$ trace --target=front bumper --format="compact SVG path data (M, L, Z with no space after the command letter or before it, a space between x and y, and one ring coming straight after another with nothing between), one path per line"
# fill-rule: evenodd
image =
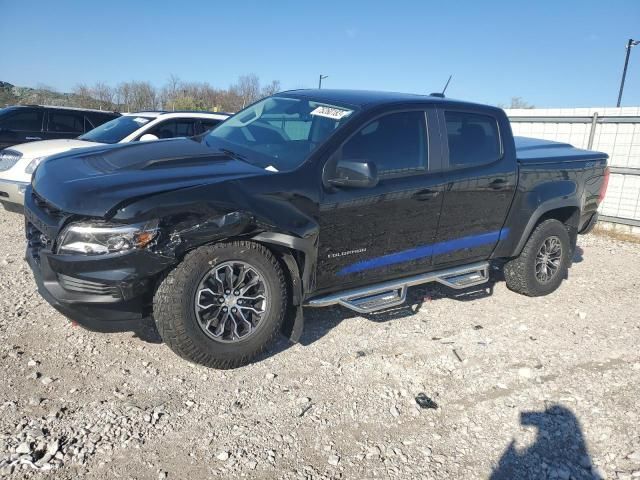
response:
M25 190L29 184L26 182L15 181L3 179L0 179L0 201L13 204L24 205Z
M54 253L55 239L68 218L59 212L51 214L34 203L30 187L27 191L25 210L25 224L27 241L26 260L32 270L39 292L44 299L67 317L92 330L105 331L114 331L132 326L151 313L152 298L159 275L173 264L175 260L161 256L147 250L138 250L125 253L92 256L78 255L60 255Z
M144 290L134 297L125 299L119 291L119 287L111 286L94 282L68 282L67 278L75 278L61 275L55 272L51 266L48 255L41 251L39 257L35 256L31 250L27 249L26 259L33 273L40 295L50 304L65 316L89 329L99 331L116 331L136 323L150 313L147 306L150 302ZM71 285L75 290L66 289Z

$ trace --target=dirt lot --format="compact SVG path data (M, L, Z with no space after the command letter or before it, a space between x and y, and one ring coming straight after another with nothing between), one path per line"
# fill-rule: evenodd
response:
M509 479L532 478L640 478L640 245L594 236L581 238L569 280L550 297L531 299L509 292L502 281L490 288L460 295L440 287L415 288L411 293L413 306L363 318L340 308L306 311L307 327L301 344L291 346L285 341L255 364L227 372L211 370L182 361L161 343L150 322L138 331L99 335L74 326L39 297L23 258L22 216L0 210L0 444L0 474L16 478L184 479L189 478L394 478ZM436 402L439 408L420 408L414 399L420 392Z

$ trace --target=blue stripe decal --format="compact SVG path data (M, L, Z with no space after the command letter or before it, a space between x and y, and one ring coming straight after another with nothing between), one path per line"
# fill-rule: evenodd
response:
M463 249L477 247L494 243L507 237L509 232L509 228L504 228L500 230L437 243L429 245L425 245L402 251L358 262L345 267L336 273L340 276L363 271L415 260L428 257L440 255Z

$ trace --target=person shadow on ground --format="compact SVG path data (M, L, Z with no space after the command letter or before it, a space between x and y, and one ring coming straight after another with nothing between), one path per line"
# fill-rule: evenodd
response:
M602 480L602 476L596 471L592 469L592 464L578 419L567 407L555 404L540 412L521 412L521 425L526 426L533 426L537 428L537 433L535 441L532 445L522 450L517 449L514 440L509 444L490 477L491 480L528 480L549 479Z

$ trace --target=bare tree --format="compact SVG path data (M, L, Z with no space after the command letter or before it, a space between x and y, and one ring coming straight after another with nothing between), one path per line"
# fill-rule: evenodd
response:
M135 111L152 110L157 108L157 93L155 88L148 82L130 82L129 87L131 94L131 99L130 103L131 109Z
M535 108L535 106L531 104L530 104L520 97L513 97L512 96L511 101L509 108L514 109L531 109Z
M176 110L176 101L180 95L180 91L182 82L178 76L174 74L171 74L168 79L160 94L160 102L163 106L164 109Z
M97 82L94 86L91 92L93 97L98 103L100 109L111 110L115 109L114 101L115 99L115 92L113 88L102 82Z
M97 82L92 88L82 83L76 85L70 94L57 92L48 86L40 85L35 89L23 88L20 95L7 94L4 87L2 99L6 103L37 103L66 105L87 108L97 108L130 112L160 108L208 111L237 111L261 98L274 94L281 90L280 80L274 80L261 88L258 76L254 74L240 76L237 83L226 89L217 88L206 82L184 82L172 73L161 90L146 81L135 81L121 82L115 88L103 82Z
M119 110L129 112L130 110L130 96L129 85L123 82L119 84L115 88L115 103L119 106Z
M262 88L261 95L263 97L267 97L275 94L281 91L281 85L279 80L273 80L270 84L266 85Z
M236 90L238 95L242 101L242 108L260 98L260 84L259 77L254 74L247 74L239 77L237 85L231 88Z
M83 84L77 84L74 88L72 92L74 97L73 105L83 108L94 108L96 103L92 96L92 91L87 85Z

